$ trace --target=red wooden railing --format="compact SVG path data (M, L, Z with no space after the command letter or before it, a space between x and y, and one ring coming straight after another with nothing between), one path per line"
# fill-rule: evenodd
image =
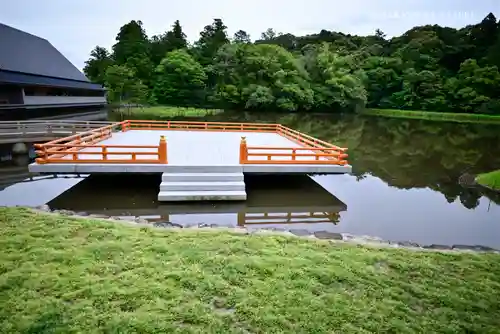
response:
M258 123L168 121L126 120L103 127L45 143L36 145L38 158L36 160L39 164L54 163L139 163L164 164L168 163L167 152L167 141L163 135L160 139L158 145L98 145L99 142L112 137L114 131L147 130L245 132L276 133L296 143L298 147L282 147L248 146L244 136L240 144L240 164L329 164L344 165L348 164L347 159L346 148L342 148L278 124Z

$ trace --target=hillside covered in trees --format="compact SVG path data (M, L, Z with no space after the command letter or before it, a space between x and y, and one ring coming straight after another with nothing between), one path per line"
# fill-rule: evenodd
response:
M182 106L197 106L239 110L311 111L318 112L355 111L365 107L491 114L500 114L500 21L491 13L479 23L459 29L431 25L415 27L400 36L388 39L380 29L370 36L356 36L324 30L312 35L297 36L268 29L254 42L244 30L237 31L232 38L227 33L227 28L220 19L216 19L201 32L198 40L190 46L178 20L165 34L148 37L140 21L132 21L122 26L110 51L98 46L92 51L84 69L85 74L92 80L107 86L109 102L155 103Z

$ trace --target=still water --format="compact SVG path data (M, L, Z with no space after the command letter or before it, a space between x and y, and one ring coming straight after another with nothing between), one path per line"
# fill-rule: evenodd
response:
M58 178L39 176L18 183L29 176L25 162L3 162L0 172L0 205L36 205L47 204L53 209L63 209L115 216L140 216L157 225L167 221L184 226L203 224L222 226L245 226L249 228L275 228L313 233L320 231L376 236L390 241L410 241L426 245L480 245L500 249L500 196L474 187L465 187L459 184L459 177L465 173L478 173L500 168L500 126L462 124L356 116L272 115L245 114L245 121L279 122L296 129L349 148L349 160L353 167L353 175L325 175L310 177L246 177L248 199L245 203L183 204L170 205L157 203L156 199L159 178L154 176L132 177L70 175ZM209 120L242 121L242 114L227 114L205 118Z

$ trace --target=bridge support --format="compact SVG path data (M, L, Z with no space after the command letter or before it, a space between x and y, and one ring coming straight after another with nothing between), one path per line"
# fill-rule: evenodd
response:
M11 149L13 154L24 154L28 152L28 148L26 144L21 142L14 144Z

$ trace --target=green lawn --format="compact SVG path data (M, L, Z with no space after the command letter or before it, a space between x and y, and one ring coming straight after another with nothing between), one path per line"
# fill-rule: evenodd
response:
M490 188L496 190L500 190L500 170L496 170L498 171L488 172L490 173L479 174L476 179L477 182L482 185Z
M156 120L169 119L175 117L200 117L214 115L224 112L222 110L216 109L206 109L196 108L180 107L158 106L154 106L150 107L141 107L115 109L114 114L122 115L122 118L137 119L149 119Z
M393 109L367 109L362 112L362 114L366 115L390 117L403 118L417 119L437 121L449 121L467 123L483 123L500 124L500 115L495 116L482 114L458 113L449 113L441 112L421 111L403 110Z
M0 208L0 327L3 333L173 333L384 333L498 333L500 326L500 255L491 253L444 253L384 248L374 248L280 236L241 235L211 230L168 230L135 227L104 221L78 219L39 213L17 208Z

